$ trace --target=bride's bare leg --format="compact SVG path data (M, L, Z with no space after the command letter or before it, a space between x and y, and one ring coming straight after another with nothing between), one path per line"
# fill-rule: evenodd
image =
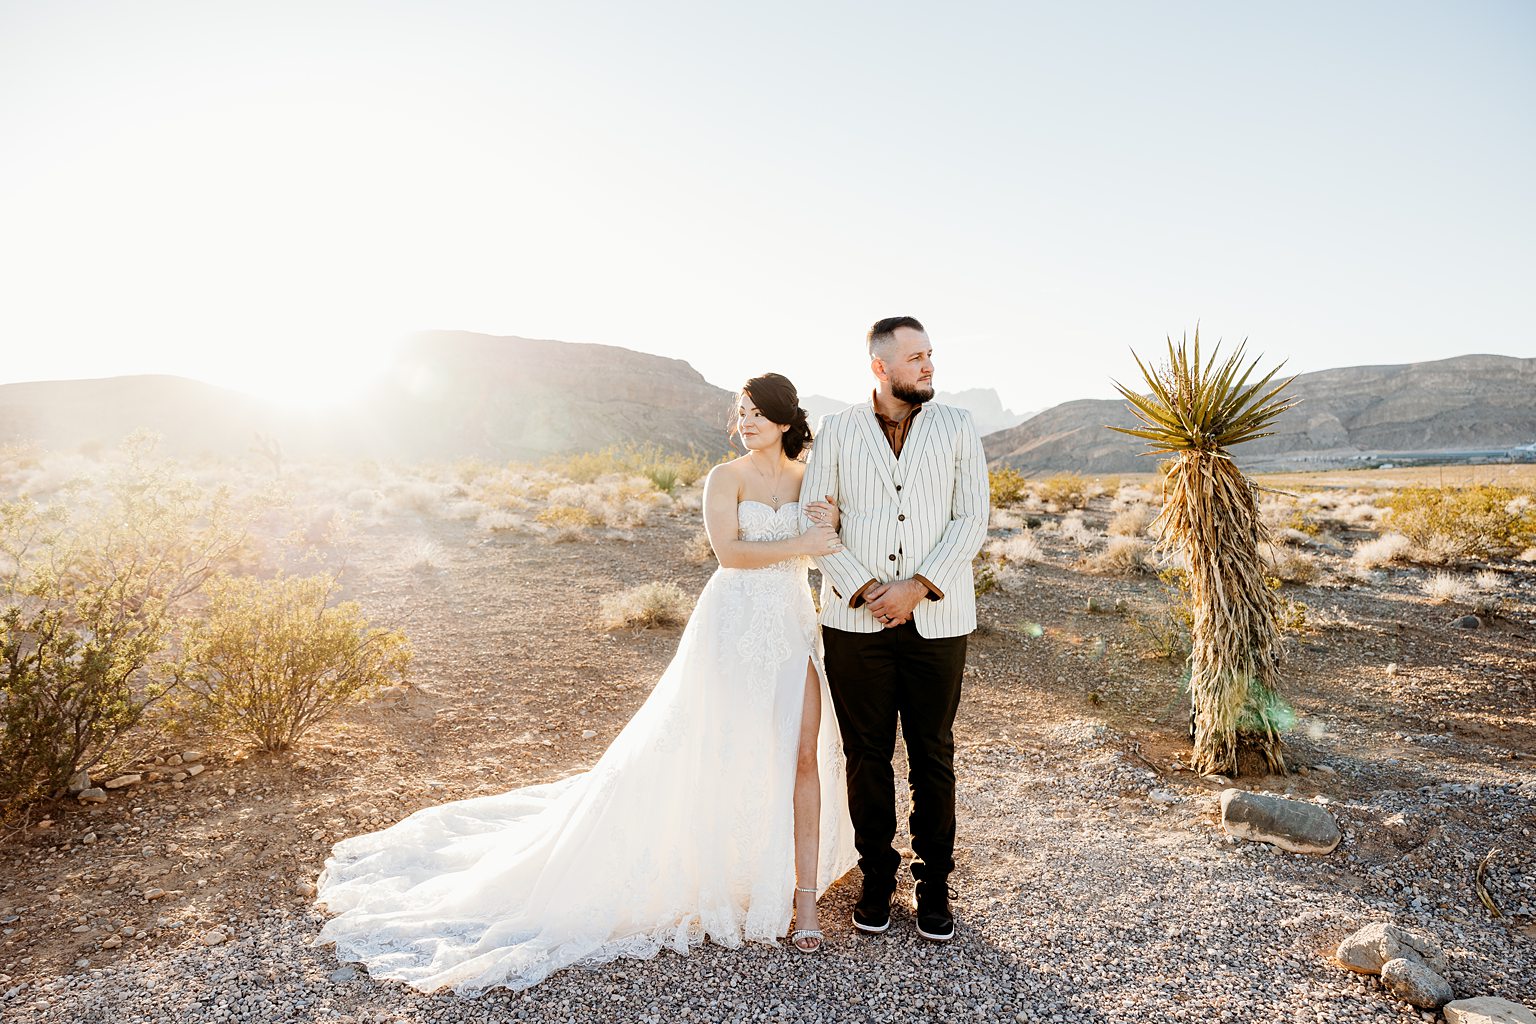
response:
M793 799L796 886L817 889L819 842L819 826L821 809L818 761L818 739L820 726L821 698L820 682L813 666L808 663L806 678ZM795 896L796 929L819 929L815 893L796 891ZM797 944L808 950L819 944L815 938L804 938Z

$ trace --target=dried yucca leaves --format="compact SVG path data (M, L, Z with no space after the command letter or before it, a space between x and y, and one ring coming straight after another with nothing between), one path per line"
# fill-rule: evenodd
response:
M1258 358L1244 366L1244 345L1225 359L1219 359L1219 344L1206 362L1201 361L1197 329L1191 352L1184 340L1168 343L1168 363L1155 372L1136 357L1150 393L1144 396L1115 383L1145 428L1110 428L1147 440L1148 454L1170 454L1173 463L1165 478L1160 547L1184 555L1193 616L1189 687L1193 712L1194 768L1205 773L1240 774L1245 767L1271 772L1285 772L1281 735L1291 715L1277 693L1278 603L1265 581L1260 546L1267 538L1252 484L1235 465L1226 448L1267 434L1266 427L1296 401L1278 396L1294 377L1270 388L1279 367L1250 384Z

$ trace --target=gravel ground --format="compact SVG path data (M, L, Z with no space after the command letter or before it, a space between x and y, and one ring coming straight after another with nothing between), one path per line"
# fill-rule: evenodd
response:
M1479 763L1476 784L1450 778L1412 790L1385 790L1331 802L1346 836L1338 853L1318 859L1225 839L1216 823L1219 782L1143 762L1124 738L1101 724L1075 719L997 743L973 742L960 751L961 855L958 939L943 947L918 940L903 909L886 936L857 935L846 921L858 888L856 871L821 904L830 939L819 959L761 945L736 952L709 946L694 954L563 973L524 993L493 992L477 1000L421 994L338 964L328 949L308 946L323 918L297 898L228 925L235 938L209 948L195 934L165 935L107 967L0 989L0 1017L9 1022L293 1021L382 1022L662 1020L737 1021L1420 1021L1420 1014L1384 993L1376 981L1333 967L1327 957L1340 938L1369 921L1390 920L1429 931L1451 958L1447 977L1459 995L1491 994L1529 1001L1536 990L1536 952L1531 926L1536 896L1536 781L1518 760L1505 772ZM1470 867L1492 845L1506 851L1487 876L1508 923L1490 922L1469 887ZM1336 779L1341 794L1362 767L1341 755L1311 778ZM1384 868L1381 843L1404 851Z

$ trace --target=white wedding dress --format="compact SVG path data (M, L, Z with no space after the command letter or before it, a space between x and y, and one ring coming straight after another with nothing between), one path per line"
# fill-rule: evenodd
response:
M495 986L526 989L560 968L655 956L664 947L683 953L707 939L735 949L745 941L774 942L789 930L794 885L792 799L807 660L815 663L822 693L818 748L821 795L818 895L856 863L845 786L845 763L821 659L819 632L807 582L808 559L796 557L761 569L717 569L702 591L674 656L649 697L591 770L552 783L425 808L384 830L336 843L318 880L316 902L333 914L313 943L335 943L338 959L364 963L374 978L390 978L426 991L447 988L473 996ZM773 507L750 501L738 504L739 535L746 540L782 540L799 532L798 504Z

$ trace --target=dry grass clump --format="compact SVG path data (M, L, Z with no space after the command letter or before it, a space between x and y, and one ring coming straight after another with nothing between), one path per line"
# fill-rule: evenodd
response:
M603 597L601 601L601 619L606 628L613 629L626 627L647 628L654 626L679 625L686 621L691 610L691 601L676 584L652 582L619 593Z
M1160 501L1151 489L1139 484L1122 484L1116 492L1116 496L1111 503L1111 510L1116 511L1138 504L1156 504Z
M446 566L446 556L441 546L430 539L420 538L407 544L402 550L401 563L412 572L425 573L440 570Z
M1080 473L1059 473L1046 478L1038 482L1035 488L1035 494L1039 500L1049 506L1060 508L1084 508L1090 497L1090 485Z
M1087 526L1079 512L1072 512L1063 518L1058 527L1058 531L1062 538L1081 549L1086 550L1094 545L1100 538L1098 534Z
M1476 575L1474 584L1478 590L1486 592L1496 591L1502 588L1506 582L1503 575L1493 570L1483 570Z
M1027 524L1025 518L1016 512L1006 509L994 508L991 513L988 529L1011 530L1024 529Z
M1105 575L1128 575L1150 573L1156 570L1151 543L1138 537L1124 536L1115 536L1110 538L1107 548L1091 557L1086 565L1089 571Z
M499 509L492 509L481 514L476 521L477 528L489 532L495 533L520 531L527 525L527 521L523 516L511 511Z
M1315 557L1308 553L1285 545L1266 544L1261 546L1261 553L1270 575L1284 582L1303 584L1311 582L1319 576L1319 567Z
M1136 504L1125 507L1113 516L1108 525L1108 533L1113 537L1141 537L1146 533L1148 528L1157 517L1157 510L1147 505Z
M685 556L689 561L697 563L706 563L716 561L716 555L709 539L707 531L698 528L689 539L685 547Z
M411 512L423 516L436 516L444 513L451 489L450 485L418 478L406 478L391 482L384 490L385 506L390 512L399 513Z
M1465 602L1472 594L1472 583L1465 577L1441 570L1426 578L1422 584L1424 592L1434 603Z
M1409 552L1413 545L1407 537L1397 533L1387 533L1377 538L1358 544L1351 556L1351 561L1355 567L1362 569L1371 569L1409 560Z
M1024 529L1014 535L993 540L987 545L986 552L1003 563L1022 564L1043 562L1046 558L1033 532L1028 529Z

